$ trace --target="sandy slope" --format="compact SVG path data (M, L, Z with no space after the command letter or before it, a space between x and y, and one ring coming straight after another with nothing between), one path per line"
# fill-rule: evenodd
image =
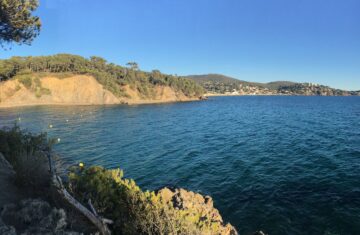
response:
M183 94L184 93L179 92L175 92L172 88L165 86L157 86L155 89L155 96L151 99L147 99L141 98L141 95L137 91L132 89L128 86L125 86L124 88L126 92L130 97L131 98L122 99L122 101L128 104L143 104L158 103L177 102L188 101L192 101L199 100L199 98L197 97L188 97Z
M32 106L35 105L93 105L116 104L126 103L127 104L136 104L155 103L168 102L183 101L198 100L198 98L190 98L181 93L176 92L169 87L160 86L155 88L155 96L151 99L142 98L138 91L132 89L128 86L123 87L130 98L118 98L109 91L105 90L102 85L98 83L94 77L86 75L75 75L65 78L58 78L50 75L45 77L41 78L41 84L43 88L47 88L51 91L51 95L41 95L41 97L37 97L33 89L28 89L17 80L11 80L0 83L0 107Z

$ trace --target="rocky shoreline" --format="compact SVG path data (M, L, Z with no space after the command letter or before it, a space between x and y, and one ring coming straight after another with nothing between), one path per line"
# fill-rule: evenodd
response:
M48 198L32 197L18 188L14 182L16 173L10 164L0 152L0 183L1 187L5 186L7 190L2 191L6 193L1 194L0 201L0 234L8 235L27 234L58 234L67 235L90 234L99 234L94 226L81 215L68 208L62 204L56 203ZM162 202L191 217L195 217L201 214L201 220L206 221L217 226L216 234L223 235L238 235L237 230L229 223L225 224L220 213L213 205L213 199L209 196L204 196L200 194L180 188L169 187L165 187L156 191L157 196L161 199ZM257 231L253 235L266 235L261 231Z
M0 152L0 183L1 187L6 187L0 197L0 234L14 235L17 234L58 234L73 235L85 233L86 234L96 233L94 226L82 216L70 209L62 200L58 201L58 195L54 202L53 197L41 196L34 197L34 194L27 189L19 188L16 183L16 173L11 165ZM180 188L171 188L165 187L156 192L157 197L170 208L173 208L183 214L190 218L202 215L200 219L209 223L207 226L216 225L218 234L225 235L237 235L236 229L230 223L225 224L218 210L213 205L213 199L209 196L203 196L200 194ZM52 188L44 188L43 191L52 191Z

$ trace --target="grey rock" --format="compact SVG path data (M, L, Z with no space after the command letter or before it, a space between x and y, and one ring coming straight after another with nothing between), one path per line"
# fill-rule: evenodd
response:
M37 199L27 199L21 201L18 205L12 204L5 205L1 213L1 217L7 225L3 225L0 229L0 234L16 234L15 228L19 228L20 234L42 234L75 235L80 233L70 231L66 231L66 212L62 209L53 208L45 201Z

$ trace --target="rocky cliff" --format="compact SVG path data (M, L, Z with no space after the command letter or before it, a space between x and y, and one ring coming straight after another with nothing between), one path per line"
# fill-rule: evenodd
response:
M204 221L208 221L213 226L217 226L218 228L217 233L224 235L234 235L238 234L235 228L229 223L225 224L218 210L214 207L212 198L209 196L204 196L200 194L180 188L178 189L170 189L166 187L158 191L158 193L165 203L170 205L178 210L182 211L188 214L188 216L192 216L201 215L201 219Z
M184 101L197 100L197 97L189 97L180 92L173 89L167 86L154 86L152 89L152 97L144 97L137 89L131 88L128 84L120 88L125 92L126 96L119 97L104 88L93 76L87 75L69 75L63 79L58 76L50 74L40 78L35 76L31 76L24 78L15 79L8 80L0 83L0 107L28 106L35 105L93 105L116 104L133 104L152 103L167 102Z

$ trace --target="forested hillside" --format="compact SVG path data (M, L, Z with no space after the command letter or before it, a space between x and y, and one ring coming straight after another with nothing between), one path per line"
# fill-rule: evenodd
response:
M140 93L142 97L152 97L156 86L168 86L177 92L180 92L189 97L199 97L203 94L204 89L193 81L189 79L182 78L177 76L164 74L157 70L150 72L141 71L136 62L129 62L126 67L113 64L100 57L93 56L88 59L76 55L66 54L59 54L50 56L24 57L14 57L4 60L0 60L0 81L4 81L19 78L23 84L27 84L32 83L31 74L43 75L47 73L56 73L60 77L65 77L69 74L93 75L101 85L106 89L118 97L124 97L128 96L123 87L127 85Z
M337 89L322 85L311 83L298 83L287 81L278 81L266 83L261 83L249 82L240 80L219 74L207 74L203 75L191 75L186 78L192 79L204 88L208 93L217 94L247 95L316 95L335 96L360 95L360 91L348 91Z

